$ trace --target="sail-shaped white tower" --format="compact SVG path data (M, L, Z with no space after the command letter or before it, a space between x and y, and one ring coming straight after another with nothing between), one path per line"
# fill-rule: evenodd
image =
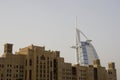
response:
M96 59L99 59L96 51L94 47L91 43L91 39L90 41L83 33L83 32L80 31L77 27L77 19L76 22L76 45L71 47L74 48L76 50L77 64L84 65L82 66L87 65L93 65L93 61ZM80 35L82 35L88 40L84 41L81 41Z

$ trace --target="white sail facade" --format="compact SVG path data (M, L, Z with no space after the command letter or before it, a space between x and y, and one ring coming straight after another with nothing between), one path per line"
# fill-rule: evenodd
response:
M82 52L80 53L81 55L80 59L81 58L80 60L84 61L81 63L84 65L93 65L93 61L96 59L99 59L96 51L94 47L91 43L86 41L82 41L81 44L81 46L82 50L81 48Z

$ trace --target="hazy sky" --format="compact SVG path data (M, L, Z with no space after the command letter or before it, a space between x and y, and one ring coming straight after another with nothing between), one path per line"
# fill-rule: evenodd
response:
M75 52L75 50L71 49L70 46L74 45L75 41L74 42L75 34L74 30L75 20L75 16L79 17L78 18L78 28L82 30L89 38L93 40L93 42L92 42L96 49L98 54L101 61L102 66L107 66L107 63L112 61L116 63L117 72L119 77L118 80L120 80L120 76L119 78L120 72L120 65L119 61L120 55L120 0L0 0L0 52L2 56L3 50L3 45L6 43L13 43L14 45L14 52L19 50L19 48L22 48L27 46L33 44L41 46L46 46L46 49L57 50L61 51L61 56L65 58L65 62L70 62L75 63L76 59Z

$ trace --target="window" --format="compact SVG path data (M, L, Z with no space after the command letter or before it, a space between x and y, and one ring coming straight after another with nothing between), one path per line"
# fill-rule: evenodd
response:
M52 61L50 61L50 65L52 68Z
M29 79L32 80L32 70L29 70Z
M40 60L45 60L45 58L43 54L40 58L42 59Z
M30 67L32 64L32 60L30 58L29 63Z
M27 65L27 59L26 61L26 67Z

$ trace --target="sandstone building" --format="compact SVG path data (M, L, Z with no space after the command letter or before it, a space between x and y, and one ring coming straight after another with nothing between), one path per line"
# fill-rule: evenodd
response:
M73 65L70 63L68 63L64 62L64 58L62 57L60 57L60 53L59 51L55 51L45 50L45 47L36 46L32 45L24 48L19 49L19 51L13 54L12 49L13 45L8 43L4 45L4 53L0 59L0 80L117 80L116 70L115 65L115 63L111 62L108 65L108 69L104 68L106 67L101 66L100 61L99 59L94 60L93 65L86 66L82 66L78 64Z

